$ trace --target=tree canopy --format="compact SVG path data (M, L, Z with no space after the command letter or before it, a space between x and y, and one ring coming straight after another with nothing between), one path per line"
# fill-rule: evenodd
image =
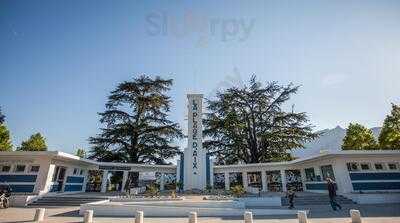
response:
M0 108L0 124L3 124L5 120L5 116L2 114L1 107Z
M31 135L29 139L25 141L22 142L20 147L17 148L17 150L22 151L47 151L47 147L45 138L39 133L37 133L32 135Z
M346 134L343 140L342 149L345 150L360 150L377 149L378 146L373 134L372 130L369 129L360 124L356 123L350 123L349 126L346 131Z
M392 107L391 114L386 117L384 121L383 125L379 138L379 142L381 149L400 149L400 106L398 105L392 104Z
M75 155L81 158L86 158L86 153L85 149L81 148L78 148L75 153Z
M10 151L12 150L12 146L10 133L5 124L0 124L0 151Z
M174 141L182 137L182 133L178 124L168 119L168 114L170 110L170 97L166 95L173 83L172 79L164 79L157 77L153 79L147 76L141 76L128 81L118 84L117 88L111 93L106 104L106 110L98 115L101 115L100 121L103 126L100 130L99 134L89 139L89 141L92 146L89 157L102 161L113 161L135 163L143 163L166 164L166 160L174 157L179 151L178 146L173 145Z
M289 111L285 111L284 107L284 103L288 101L292 95L298 91L299 87L291 84L284 86L279 85L275 82L267 83L264 87L253 75L248 84L241 87L237 86L226 89L227 90L217 92L215 100L207 99L208 104L207 108L208 112L203 120L205 128L204 132L205 138L204 147L216 156L218 164L232 164L240 162L249 163L255 163L290 160L292 156L287 152L296 148L304 148L303 144L319 136L312 131L312 127L308 122L307 114L303 112L294 112L293 108Z

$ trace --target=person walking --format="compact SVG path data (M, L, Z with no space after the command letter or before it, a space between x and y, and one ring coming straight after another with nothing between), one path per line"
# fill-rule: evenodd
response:
M335 212L336 211L338 207L341 211L342 208L340 204L336 201L336 190L335 183L330 177L326 178L328 191L329 193L330 203L332 207L332 208Z
M288 208L291 209L295 208L294 207L294 197L296 197L295 190L292 188L290 188L287 192L286 197L288 198L289 206Z

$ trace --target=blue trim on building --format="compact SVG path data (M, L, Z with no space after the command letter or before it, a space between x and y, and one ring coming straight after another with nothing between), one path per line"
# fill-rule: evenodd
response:
M36 185L16 185L10 184L10 186L12 190L12 192L30 193L32 193L34 190L34 186Z
M208 152L206 155L206 183L207 187L209 185L211 185L210 172L210 155Z
M83 183L84 181L84 177L76 176L68 176L66 180L66 183Z
M58 188L58 183L51 185L50 190L48 191L53 192L58 192L59 191Z
M77 185L72 185L68 184L66 185L65 186L64 191L67 192L76 191L80 191L82 190L82 186L81 184Z
M400 172L375 172L373 173L350 173L350 177L352 181L363 180L400 180Z
M358 182L356 183L352 183L353 187L353 188L355 191L364 190L399 190L400 188L400 182Z
M183 152L180 156L180 178L179 180L182 184L184 181L184 155Z
M307 190L327 190L327 183L325 183L321 182L321 183L305 184Z
M37 175L0 175L0 182L36 182Z

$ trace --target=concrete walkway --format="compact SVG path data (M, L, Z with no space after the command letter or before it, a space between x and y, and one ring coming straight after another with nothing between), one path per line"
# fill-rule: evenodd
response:
M384 205L358 205L346 206L340 211L335 212L331 210L329 206L325 205L313 206L303 206L302 208L310 209L309 220L312 223L350 223L349 210L351 208L359 209L363 217L363 223L400 223L400 204ZM78 215L78 207L46 207L46 223L59 223L82 222L82 217ZM35 212L35 208L11 208L7 209L0 209L0 223L20 223L31 222ZM296 216L255 216L254 223L298 223ZM242 223L244 218L223 217L225 218L199 218L199 223ZM189 219L185 218L145 218L145 223L187 223ZM134 219L132 218L118 218L94 217L95 223L104 223L108 222L117 223L132 223Z

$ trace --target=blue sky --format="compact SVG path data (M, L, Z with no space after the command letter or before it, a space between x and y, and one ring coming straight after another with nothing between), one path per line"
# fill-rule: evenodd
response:
M107 95L119 82L130 79L140 74L157 75L175 80L170 94L174 101L170 117L185 127L185 95L189 92L198 92L210 97L216 89L245 81L254 73L263 81L277 81L282 84L292 83L302 85L299 92L287 105L295 104L296 111L305 111L317 129L332 128L338 125L345 127L352 121L361 123L369 127L380 126L385 116L390 110L390 103L400 103L400 1L199 1L195 4L191 1L21 1L2 0L0 6L0 105L7 118L7 124L12 134L15 147L35 132L43 132L51 150L74 151L76 147L88 148L87 138L96 134L99 127L97 112L103 111Z

